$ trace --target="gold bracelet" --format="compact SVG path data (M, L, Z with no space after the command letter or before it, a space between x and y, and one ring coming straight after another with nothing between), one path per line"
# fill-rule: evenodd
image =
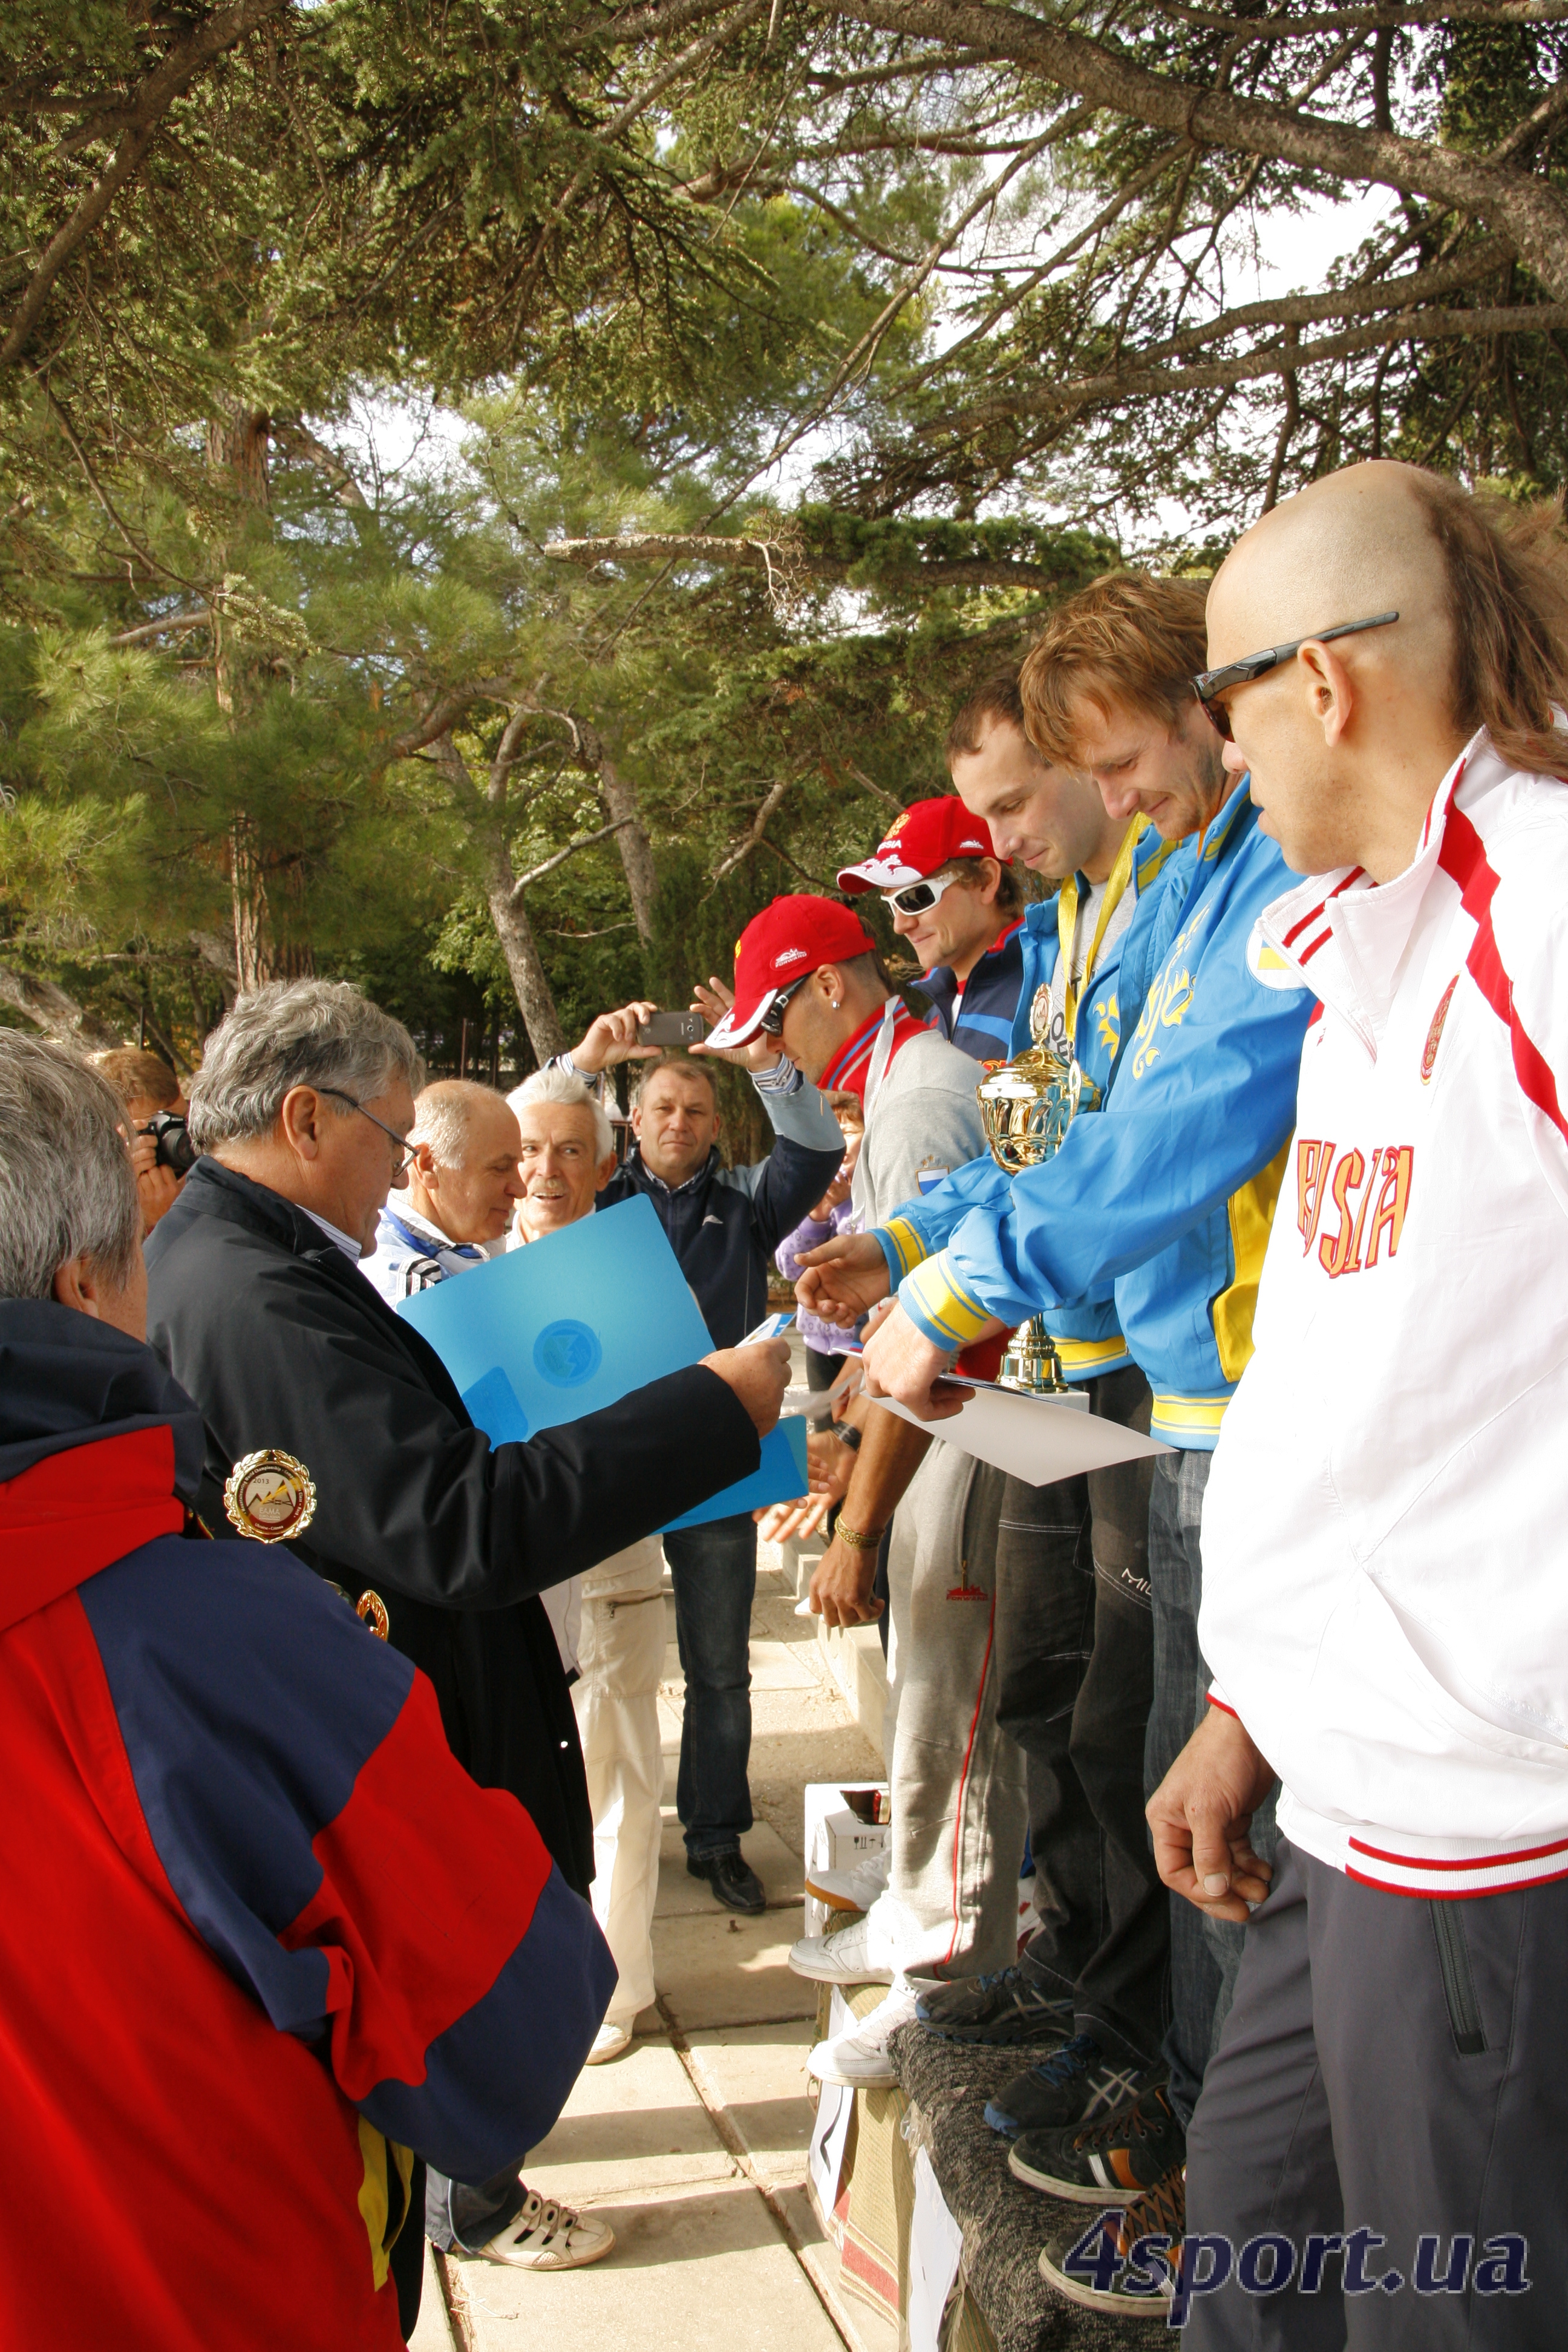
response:
M873 1534L867 1534L850 1527L840 1517L836 1523L834 1531L836 1539L843 1541L849 1549L865 1551L875 1551L879 1548L884 1531L879 1530Z

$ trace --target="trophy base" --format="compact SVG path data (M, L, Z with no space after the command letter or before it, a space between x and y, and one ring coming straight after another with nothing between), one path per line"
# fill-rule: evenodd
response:
M1031 1317L1014 1332L996 1375L997 1385L1015 1391L1042 1397L1062 1397L1072 1393L1063 1376L1058 1354L1041 1315Z

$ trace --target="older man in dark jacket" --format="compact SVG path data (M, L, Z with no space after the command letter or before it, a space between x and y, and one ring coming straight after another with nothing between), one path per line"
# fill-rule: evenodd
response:
M775 1421L788 1367L784 1347L721 1351L603 1412L525 1443L490 1447L431 1347L383 1301L358 1270L389 1188L403 1173L419 1062L408 1033L345 984L312 981L267 987L241 998L210 1041L191 1099L192 1139L205 1154L150 1244L150 1339L203 1411L207 1433L202 1516L264 1537L279 1532L432 1678L453 1750L481 1784L510 1789L526 1806L567 1882L582 1892L592 1877L591 1824L573 1707L538 1591L646 1534L756 1467L760 1435ZM608 2232L567 2212L515 2245L506 2237L525 2193L510 2180L480 2209L442 2210L460 2243L530 2266L561 2267L608 2250ZM285 1457L251 1473L235 1468L258 1452Z

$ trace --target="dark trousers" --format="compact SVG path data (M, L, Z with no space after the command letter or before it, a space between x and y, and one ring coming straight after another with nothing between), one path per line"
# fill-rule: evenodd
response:
M805 1350L808 1390L814 1394L825 1395L832 1387L847 1360L843 1353L826 1353L807 1344ZM826 1428L830 1425L831 1414L825 1409L811 1415L813 1426Z
M1367 1886L1284 1844L1272 1893L1248 1922L1236 2000L1191 2127L1187 2177L1187 2283L1216 2278L1226 2258L1216 2249L1197 2254L1194 2233L1226 2237L1232 2247L1229 2283L1192 2300L1189 2352L1560 2352L1568 2336L1568 2234L1562 2180L1568 2139L1568 2074L1563 2064L1563 2020L1568 2006L1568 1880L1463 1900L1431 1901ZM1294 2281L1273 2296L1247 2293L1287 2258L1243 2249L1267 2233L1290 2244ZM1334 2242L1310 2255L1311 2236Z
M425 2233L439 2250L477 2252L521 2213L527 2193L520 2176L522 2158L478 2187L456 2182L430 2168L426 2175L425 2206Z
M1151 1502L1148 1566L1153 1608L1153 1703L1149 1718L1145 1767L1146 1791L1152 1795L1206 1713L1209 1674L1198 1645L1197 1622L1201 1594L1200 1518L1213 1454L1187 1449L1156 1458ZM1206 1918L1184 1898L1170 1895L1171 2014L1163 2052L1170 2072L1170 2101L1184 2125L1190 2121L1205 2074L1233 1999L1246 1930L1238 1925ZM1273 1796L1252 1821L1252 1843L1262 1859L1271 1858L1275 1835Z
M756 1525L748 1514L666 1533L662 1540L673 1583L679 1650L686 1685L676 1805L689 1855L701 1858L735 1848L753 1822L747 1773L752 1733L749 1653L750 1622L756 1581Z
M1026 1751L1037 1905L1043 1921L1025 1952L1026 1971L1047 1989L1073 1999L1079 2029L1144 2063L1158 2052L1164 2019L1169 1904L1153 1867L1143 1810L1143 1751L1152 1685L1152 1626L1146 1568L1151 1464L1146 1459L1036 1488L1009 1478L1003 1496L998 1536L995 1624L999 1722ZM1089 1383L1091 1411L1147 1430L1152 1401L1142 1373L1129 1368Z

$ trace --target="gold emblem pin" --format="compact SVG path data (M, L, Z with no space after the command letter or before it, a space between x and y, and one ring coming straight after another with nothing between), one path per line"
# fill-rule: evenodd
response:
M367 1587L362 1593L356 1605L356 1613L367 1625L375 1636L384 1642L389 1638L389 1613L381 1595Z
M265 1543L278 1542L301 1533L310 1524L316 1510L316 1486L303 1463L279 1449L265 1448L237 1460L224 1490L225 1511L231 1523L243 1535Z

